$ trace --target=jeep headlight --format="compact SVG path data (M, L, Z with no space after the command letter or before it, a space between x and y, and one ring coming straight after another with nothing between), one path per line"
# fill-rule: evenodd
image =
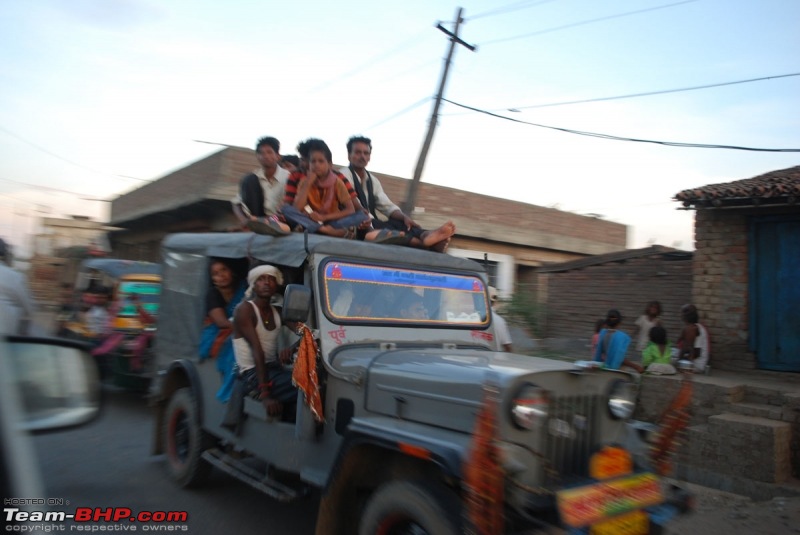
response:
M512 421L518 428L526 430L531 430L543 424L547 417L549 405L546 392L544 389L529 383L525 383L518 391L512 400L511 409L511 417Z
M631 382L620 380L616 380L611 385L608 398L608 407L612 418L625 420L632 416L635 408L637 392L636 386Z

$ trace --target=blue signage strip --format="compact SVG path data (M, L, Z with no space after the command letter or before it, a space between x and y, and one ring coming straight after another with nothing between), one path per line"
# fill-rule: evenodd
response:
M484 284L479 278L401 269L397 269L374 266L365 266L332 262L325 267L325 279L330 280L382 284L387 284L399 286L418 287L477 292L484 293Z

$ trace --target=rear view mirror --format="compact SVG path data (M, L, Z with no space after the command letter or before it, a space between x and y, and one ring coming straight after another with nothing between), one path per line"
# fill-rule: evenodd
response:
M299 284L290 284L285 287L284 298L282 313L282 318L283 322L291 321L292 322L305 322L308 316L311 304L311 292L309 288Z
M16 385L22 410L20 425L22 430L37 432L75 426L90 422L97 414L100 407L100 383L96 365L84 344L61 339L8 336L5 345L10 363L5 369L11 372L10 382Z

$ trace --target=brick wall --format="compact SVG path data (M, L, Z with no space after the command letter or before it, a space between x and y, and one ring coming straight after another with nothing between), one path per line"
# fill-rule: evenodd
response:
M625 248L627 239L627 227L621 224L545 207L464 191L422 182L419 187L416 206L430 212L454 216L462 216L488 223L492 223L511 228L523 228L532 233L539 232L562 236L578 236L584 239L598 243L614 245L603 252ZM396 204L401 205L405 200L410 180L374 172L387 194Z
M253 152L240 149L226 149L188 165L116 198L112 201L110 223L128 222L144 216L199 202L216 193L222 187L228 186L230 192L235 194L235 186L242 175L253 170L258 165ZM236 162L230 164L225 157L233 153Z
M595 321L604 317L610 308L618 308L624 317L621 329L632 335L635 330L634 321L643 313L647 301L656 300L662 302L663 320L670 341L674 342L681 332L680 307L691 300L692 274L692 255L657 254L650 256L640 257L561 272L543 273L541 287L546 287L545 306L546 321L545 336L551 338L584 339L587 345L593 333Z
M695 219L696 249L694 259L692 300L699 310L701 323L707 327L712 341L711 352L712 367L735 369L754 369L756 363L753 354L747 351L748 329L748 216L743 212L719 210L697 210Z

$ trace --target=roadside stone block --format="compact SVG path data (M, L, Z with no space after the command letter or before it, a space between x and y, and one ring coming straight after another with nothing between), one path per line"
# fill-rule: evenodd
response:
M749 386L746 389L745 401L755 403L759 403L778 406L782 406L784 402L784 394L774 389Z
M791 425L785 422L738 414L725 413L709 418L708 434L716 439L717 451L712 453L714 441L697 437L701 443L700 458L692 457L691 462L722 473L770 483L779 483L791 478L791 448L792 432Z

